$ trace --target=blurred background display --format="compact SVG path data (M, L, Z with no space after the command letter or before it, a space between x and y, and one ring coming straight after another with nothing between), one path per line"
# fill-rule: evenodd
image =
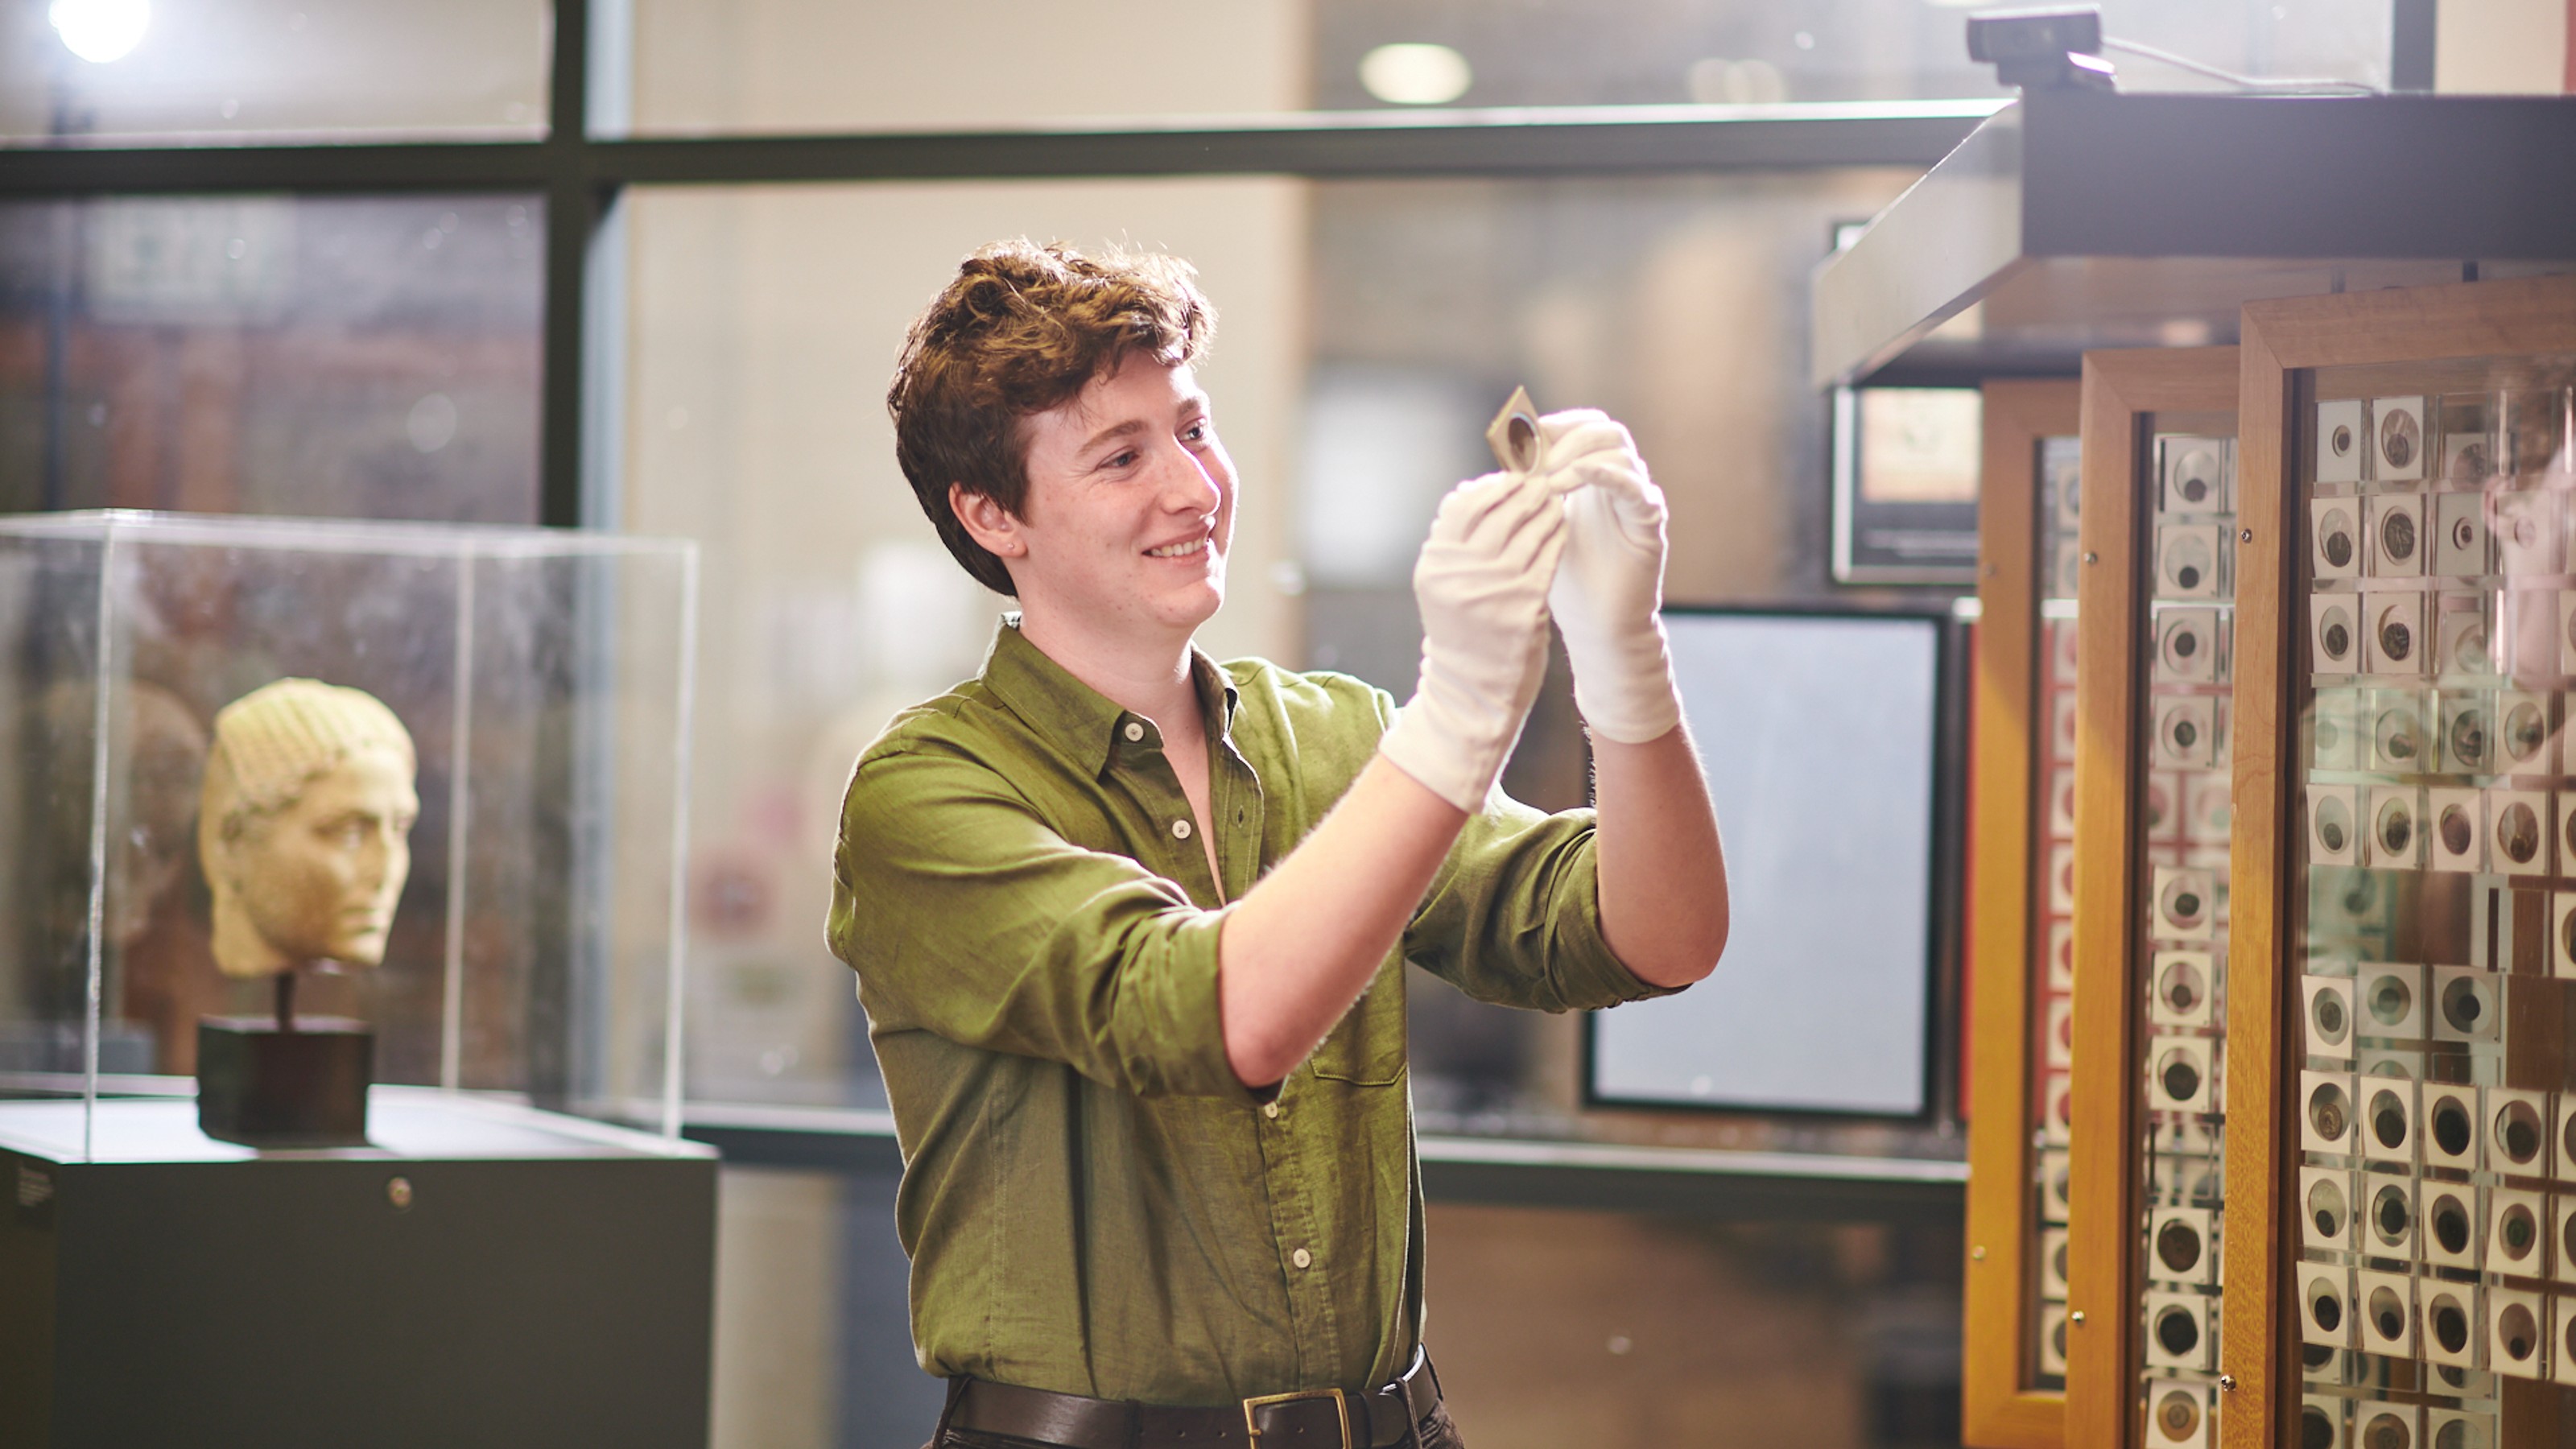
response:
M0 511L117 507L227 513L517 523L536 523L545 209L538 195L271 196L107 196L84 200L0 201Z
M1955 778L1940 619L1924 616L1673 612L1666 615L1675 675L1726 837L1732 924L1724 970L1689 992L1589 1017L1586 1090L1598 1101L1911 1117L1927 1110L1931 1014L1946 906L1935 914L1936 848L1954 858L1953 838L1937 831L1942 777Z

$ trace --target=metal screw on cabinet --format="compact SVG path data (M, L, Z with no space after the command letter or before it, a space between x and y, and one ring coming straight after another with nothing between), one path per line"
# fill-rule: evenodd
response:
M2253 532L2250 528L2246 528L2240 531L2240 541L2250 543L2253 538Z
M395 1176L388 1180L386 1191L388 1200L395 1209L400 1210L409 1209L413 1200L413 1188L407 1177Z
M2098 563L2098 552L2087 551L2082 555L2084 564L2090 565Z
M1976 1261L1983 1261L1986 1257L1986 1249L1980 1245L1972 1248L1972 1259Z
M2233 1392L2237 1385L2233 1375L2222 1373L2218 1379L2218 1385L2222 1392Z
M2086 1322L2086 1313L2082 1310L2074 1310L2069 1315L2070 1324L2081 1327Z

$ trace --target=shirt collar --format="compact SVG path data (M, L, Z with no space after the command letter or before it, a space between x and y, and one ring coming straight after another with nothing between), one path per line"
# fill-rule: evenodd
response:
M1132 720L1154 730L1152 722L1125 709L1082 682L1027 640L1019 627L1019 613L1003 614L980 678L1012 710L1097 777L1118 745L1123 727ZM1227 742L1239 702L1238 690L1222 669L1203 651L1192 644L1191 666L1203 712L1210 697L1222 700L1216 716L1205 721L1215 741Z

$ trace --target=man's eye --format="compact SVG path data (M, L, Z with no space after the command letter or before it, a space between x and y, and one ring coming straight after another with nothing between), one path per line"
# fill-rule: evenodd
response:
M1113 469L1122 469L1132 465L1136 461L1138 454L1133 450L1123 450L1104 461L1104 466Z
M1183 436L1190 441L1202 441L1212 434L1212 426L1207 420L1200 420L1186 429Z

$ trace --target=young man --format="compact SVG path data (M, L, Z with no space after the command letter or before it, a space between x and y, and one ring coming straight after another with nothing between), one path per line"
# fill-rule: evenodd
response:
M1545 418L1539 465L1462 484L1444 500L1415 574L1426 640L1418 690L1406 707L1348 677L1209 660L1191 641L1223 601L1238 482L1193 373L1215 324L1186 264L1158 255L1084 255L1018 242L979 250L914 325L889 396L900 463L934 526L970 574L1018 600L978 678L899 717L857 763L845 803L829 939L856 971L906 1160L898 1207L920 1363L952 1384L935 1443L1129 1446L1455 1444L1421 1347L1422 1207L1405 1076L1405 960L1484 1000L1562 1012L1659 995L1704 977L1723 949L1729 915L1717 829L1674 693L1658 617L1664 505L1622 428L1591 412ZM1543 674L1550 611L1564 633L1596 754L1598 810L1542 816L1492 789Z

